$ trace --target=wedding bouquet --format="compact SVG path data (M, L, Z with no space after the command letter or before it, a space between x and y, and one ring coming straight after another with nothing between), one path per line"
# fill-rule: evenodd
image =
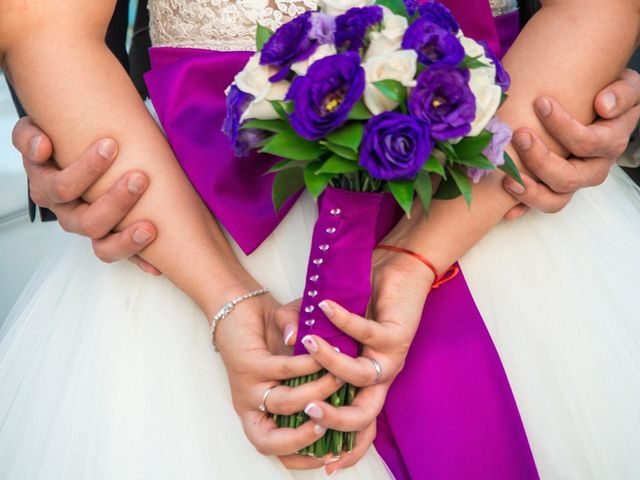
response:
M359 345L336 330L317 307L317 302L326 297L363 316L370 296L371 253L375 245L398 221L397 206L409 215L417 196L426 214L433 198L452 198L462 195L470 204L472 184L498 167L521 182L517 169L504 150L511 138L511 130L495 117L509 84L509 77L494 54L485 45L465 36L451 12L437 1L420 4L398 0L320 0L320 11L303 13L274 31L258 26L257 50L227 90L227 116L223 129L230 138L236 154L242 157L254 149L283 158L269 170L274 174L273 199L276 210L291 196L305 188L319 201L319 217L314 230L299 328L299 339L309 332L320 336L345 353L356 357ZM325 437L301 453L319 456L353 449L354 434L328 431ZM335 406L351 404L356 388L346 384L328 400ZM276 419L279 426L296 427L309 418L302 413ZM319 377L315 376L288 381L292 387ZM437 189L433 189L432 176L442 177ZM298 341L294 353L307 353Z

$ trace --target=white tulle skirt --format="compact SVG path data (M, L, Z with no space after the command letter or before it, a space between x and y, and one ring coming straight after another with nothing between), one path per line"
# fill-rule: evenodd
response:
M86 240L69 239L67 250L41 267L0 331L0 479L249 479L324 478L324 472L290 473L275 459L259 455L247 441L232 406L224 366L209 344L207 323L195 304L165 279L148 276L126 262L107 266L95 259ZM579 192L567 210L553 216L532 213L517 222L501 224L460 262L470 287L500 354L518 403L540 473L549 479L640 479L640 195L637 188L616 168L604 186ZM301 296L316 207L305 195L257 252L247 257L236 251L246 268L283 303ZM387 470L373 449L358 466L341 473L336 478L363 479L390 478Z

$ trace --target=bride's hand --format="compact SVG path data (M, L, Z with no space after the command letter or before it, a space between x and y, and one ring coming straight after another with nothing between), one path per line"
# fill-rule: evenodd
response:
M313 398L326 398L336 391L340 386L333 375L326 375L316 381L294 388L280 385L280 381L317 372L322 367L309 356L292 356L271 353L264 338L273 336L271 332L268 336L265 326L274 325L276 317L296 315L295 306L281 306L268 295L239 303L231 315L220 322L216 332L216 341L227 371L234 407L241 418L245 434L259 452L266 455L289 456L319 439L327 429L315 422L308 422L296 429L277 428L271 414L289 415L302 410ZM292 458L285 462L296 468L316 468L324 464L321 460ZM266 412L260 411L259 407L262 403L266 391L274 386L265 402Z
M328 474L355 464L363 457L375 438L376 432L376 419L383 407L387 393L393 381L403 368L408 351L417 330L426 298L434 279L430 270L410 256L384 251L375 251L372 280L373 287L369 318L376 320L369 320L349 312L332 301L321 302L321 307L332 323L363 345L362 356L354 359L335 351L328 343L316 336L306 336L303 343L314 359L331 373L341 379L360 388L351 406L336 408L323 401L316 400L306 407L306 411L320 426L342 431L357 431L356 445L353 451L341 455L339 460L326 466ZM380 375L371 359L375 359L380 367Z

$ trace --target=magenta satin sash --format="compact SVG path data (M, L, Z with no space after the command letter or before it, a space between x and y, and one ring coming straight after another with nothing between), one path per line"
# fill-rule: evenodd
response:
M391 388L385 408L379 419L376 445L397 479L536 479L538 475L517 408L500 360L463 277L459 277L430 295L404 370ZM249 58L250 52L218 52L194 49L154 48L151 52L152 69L145 77L153 103L168 138L182 166L204 201L245 252L250 253L273 231L295 199L289 202L279 214L275 214L271 200L272 175L263 175L276 160L263 154L236 159L220 129L226 112L224 90ZM444 2L453 10L466 34L487 41L497 53L510 44L511 36L499 36L487 0L450 0ZM509 25L515 30L513 19Z

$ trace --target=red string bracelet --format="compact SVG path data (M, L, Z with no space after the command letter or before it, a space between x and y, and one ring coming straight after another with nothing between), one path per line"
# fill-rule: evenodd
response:
M406 254L415 258L425 265L433 272L435 279L431 288L436 289L454 278L458 275L460 268L456 265L451 266L441 275L439 275L434 265L425 257L420 254L404 248L382 244L378 244L374 249L381 249Z

